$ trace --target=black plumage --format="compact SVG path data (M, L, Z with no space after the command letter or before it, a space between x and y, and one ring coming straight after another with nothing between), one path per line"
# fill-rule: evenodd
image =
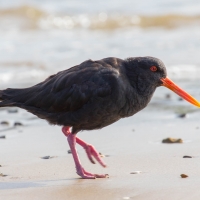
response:
M123 60L118 58L111 57L96 61L88 60L78 65L51 76L42 82L29 88L19 89L14 89L10 88L0 91L0 107L11 106L16 106L25 109L41 118L46 120L51 124L53 124L72 127L72 133L76 133L82 130L86 130L99 129L115 122L121 118L128 117L135 114L146 106L149 102L156 88L162 84L161 78L166 78L166 70L164 64L159 59L152 57L134 57ZM149 69L153 66L157 66L157 71L154 72Z

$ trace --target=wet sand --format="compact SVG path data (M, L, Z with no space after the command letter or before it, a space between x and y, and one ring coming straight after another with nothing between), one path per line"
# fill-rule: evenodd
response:
M186 118L180 118L171 110L157 109L153 105L130 118L124 119L110 126L103 129L89 132L85 131L78 134L80 138L94 145L98 151L107 156L103 158L109 167L103 168L98 164L95 165L90 163L83 149L78 146L78 152L83 165L86 170L96 173L108 173L111 177L107 179L85 180L81 179L76 175L74 165L71 154L67 152L69 149L67 141L58 126L50 126L44 122L40 123L31 123L21 126L5 131L1 131L0 135L6 135L6 139L0 139L0 173L8 176L0 177L0 198L6 200L24 200L49 199L47 200L60 199L86 199L88 200L93 199L97 200L108 199L167 199L198 199L200 195L198 188L200 184L200 155L199 151L200 137L200 132L199 117L200 113L197 109L193 112L187 114ZM183 144L163 144L161 140L168 137L179 138L183 139ZM190 177L184 179L179 176L184 173ZM135 171L141 171L141 174L130 174ZM49 159L41 159L45 156L53 156ZM186 155L192 156L192 158L182 158Z

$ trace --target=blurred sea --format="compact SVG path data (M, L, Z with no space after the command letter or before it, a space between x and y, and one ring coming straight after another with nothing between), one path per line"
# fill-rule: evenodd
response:
M200 80L200 0L147 0L125 0L121 1L113 0L102 1L90 0L14 0L5 1L0 0L0 88L11 87L20 87L29 86L42 80L52 73L71 67L87 59L100 59L106 57L113 56L121 58L125 58L133 56L154 56L163 60L167 67L169 76L171 79L180 81L191 80L195 81Z

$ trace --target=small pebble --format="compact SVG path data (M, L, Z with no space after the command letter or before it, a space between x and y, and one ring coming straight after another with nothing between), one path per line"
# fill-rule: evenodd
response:
M18 109L15 109L11 108L7 110L9 114L10 113L17 113L18 111Z
M71 150L68 150L68 154L71 154L72 153Z
M192 156L183 156L183 158L192 158Z
M189 176L185 174L181 174L181 176L180 174L181 178L187 178Z
M1 165L0 165L1 168L3 166Z
M167 139L163 139L162 142L163 143L183 143L183 140L179 138L180 139L172 138L165 138Z
M4 125L8 126L9 124L10 123L6 121L2 121L0 124L3 125Z
M6 139L6 136L5 135L1 135L0 138L1 139Z
M140 174L142 172L140 171L134 171L129 174Z
M99 152L100 157L105 157L105 155L103 155L103 154Z
M40 158L44 159L49 159L54 157L51 156L45 156Z
M166 94L165 97L166 99L170 99L171 98L171 94Z
M130 199L130 197L123 197L124 200L126 200Z
M20 122L16 122L15 121L14 126L22 126L24 125Z
M179 97L178 99L179 101L183 101L183 98Z
M3 177L8 176L2 173L0 173L0 177Z
M184 113L177 116L180 118L186 118L186 113Z

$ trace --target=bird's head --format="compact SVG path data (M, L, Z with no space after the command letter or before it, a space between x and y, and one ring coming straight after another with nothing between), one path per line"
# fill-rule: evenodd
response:
M128 58L127 61L128 64L127 69L128 69L127 76L132 78L134 81L134 86L141 95L148 95L154 92L156 88L160 86L164 86L171 90L180 96L187 101L194 105L198 107L200 107L200 102L199 102L194 98L178 86L171 80L167 77L167 73L166 68L163 62L159 59L152 57L146 56L148 57L140 57Z

